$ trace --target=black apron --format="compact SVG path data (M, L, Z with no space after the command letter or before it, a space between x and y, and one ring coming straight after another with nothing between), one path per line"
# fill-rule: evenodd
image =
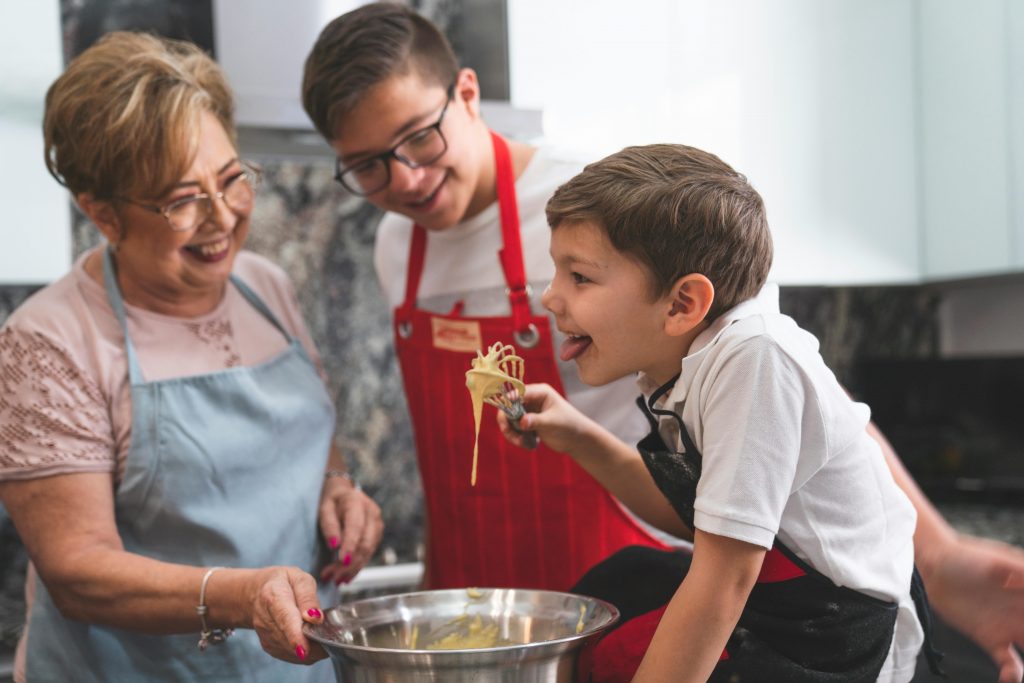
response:
M793 683L875 682L892 645L898 606L834 583L777 540L766 555L759 575L736 626L710 679L713 683L739 683L745 681L782 681ZM619 628L628 627L630 619L659 609L653 627L689 569L689 558L683 554L631 547L591 570L572 590L612 601L623 613ZM702 458L678 414L653 407L677 381L678 375L654 393L647 402L638 397L637 403L651 424L651 432L637 447L654 481L687 526L694 529L694 507L697 485L702 469ZM941 673L938 663L942 656L931 647L931 620L923 585L915 568L910 589L925 635L925 651L932 672ZM679 454L665 445L658 430L657 415L670 416L678 422L684 452ZM594 681L629 680L621 661L611 665L619 674L602 675L600 655L595 658ZM635 629L629 637L650 639L654 631L644 632ZM644 652L647 646L624 648L618 643L619 652Z

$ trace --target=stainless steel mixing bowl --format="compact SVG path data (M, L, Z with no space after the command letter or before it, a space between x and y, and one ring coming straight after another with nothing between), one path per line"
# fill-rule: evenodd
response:
M322 624L304 626L307 636L321 644L330 655L339 681L344 683L423 682L568 682L585 680L589 657L604 631L620 618L617 608L599 599L559 592L521 589L453 589L409 593L354 601L326 610ZM478 649L444 650L424 649L443 635L463 628L479 616L484 627L496 627L501 646ZM415 639L417 649L409 649Z

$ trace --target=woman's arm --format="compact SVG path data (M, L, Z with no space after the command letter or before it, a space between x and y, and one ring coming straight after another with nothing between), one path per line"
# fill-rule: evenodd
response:
M340 450L336 445L332 444L321 494L319 513L320 528L326 543L333 553L331 563L321 570L320 577L321 581L333 581L337 584L347 583L366 565L379 545L383 532L383 523L379 506L358 487L353 480L345 475L347 468Z
M715 667L741 614L759 573L766 553L764 548L741 541L704 532L698 529L695 533L693 560L689 572L666 609L649 647L633 680L640 683L664 682L669 683L706 682Z
M918 517L914 538L915 560L925 584L931 604L943 619L973 640L986 651L1000 669L999 683L1019 683L1024 675L1024 664L1013 646L1024 647L1024 551L1005 544L958 534L926 498L906 470L889 443L873 423L869 423L868 432L879 444L896 482L912 502Z
M536 432L539 438L551 449L568 454L606 489L641 519L658 528L679 538L693 539L692 531L684 524L667 499L659 490L637 451L577 409L547 384L527 385L523 401L528 412L520 422L521 429ZM498 419L503 435L512 442L522 446L522 436L512 429L504 415L499 410Z
M0 497L13 521L39 575L64 618L140 632L160 634L200 632L200 623L196 610L201 582L208 568L187 566L158 561L125 551L115 523L113 486L110 473L82 473L0 483ZM314 578L294 567L270 567L262 569L223 569L210 576L206 589L207 621L210 627L255 628L266 651L283 660L312 662L325 656L319 645L314 648L301 632L303 620L320 621L308 615L308 610L319 609Z

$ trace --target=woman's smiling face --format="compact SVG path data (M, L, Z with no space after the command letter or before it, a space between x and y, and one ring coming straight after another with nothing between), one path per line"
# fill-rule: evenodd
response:
M210 214L190 231L174 231L164 216L131 202L120 203L117 212L119 237L115 256L120 284L126 300L133 305L169 315L192 317L212 310L221 299L226 281L232 270L235 257L244 244L250 225L251 204L231 207L222 199L213 199ZM234 146L220 122L212 114L204 113L201 118L197 152L189 169L173 189L163 196L137 200L144 204L163 206L202 193L212 196L234 183L247 183Z
M681 355L678 340L665 334L665 322L672 308L672 293L652 300L650 288L650 276L642 265L614 248L601 228L587 221L560 224L552 233L551 253L556 269L554 279L542 299L543 304L555 317L558 328L569 337L559 350L562 361L575 360L582 381L591 385L602 385L641 370L652 377L672 376L679 371Z

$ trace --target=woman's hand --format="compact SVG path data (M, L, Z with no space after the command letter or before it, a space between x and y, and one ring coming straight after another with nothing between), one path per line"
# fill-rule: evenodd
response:
M1024 551L1005 544L964 535L955 535L929 563L930 570L921 567L929 599L936 612L948 623L979 645L992 659L1000 670L999 683L1020 683L1024 672L1021 658L1014 648L1024 646Z
M326 477L322 488L319 511L320 530L332 553L332 560L320 573L321 581L333 581L337 584L346 583L352 579L371 558L382 538L383 524L379 506L348 478Z
M527 413L519 422L519 429L524 432L535 432L541 441L553 450L573 455L583 439L593 432L597 425L572 405L548 384L530 384L525 387L523 403ZM506 439L520 447L526 447L523 434L514 430L502 411L498 411L499 428Z
M262 647L268 653L277 658L288 662L310 664L326 657L326 653L319 644L306 638L302 631L303 622L320 623L323 618L316 592L316 580L310 575L295 567L270 567L254 571L249 585L252 627L257 633Z

